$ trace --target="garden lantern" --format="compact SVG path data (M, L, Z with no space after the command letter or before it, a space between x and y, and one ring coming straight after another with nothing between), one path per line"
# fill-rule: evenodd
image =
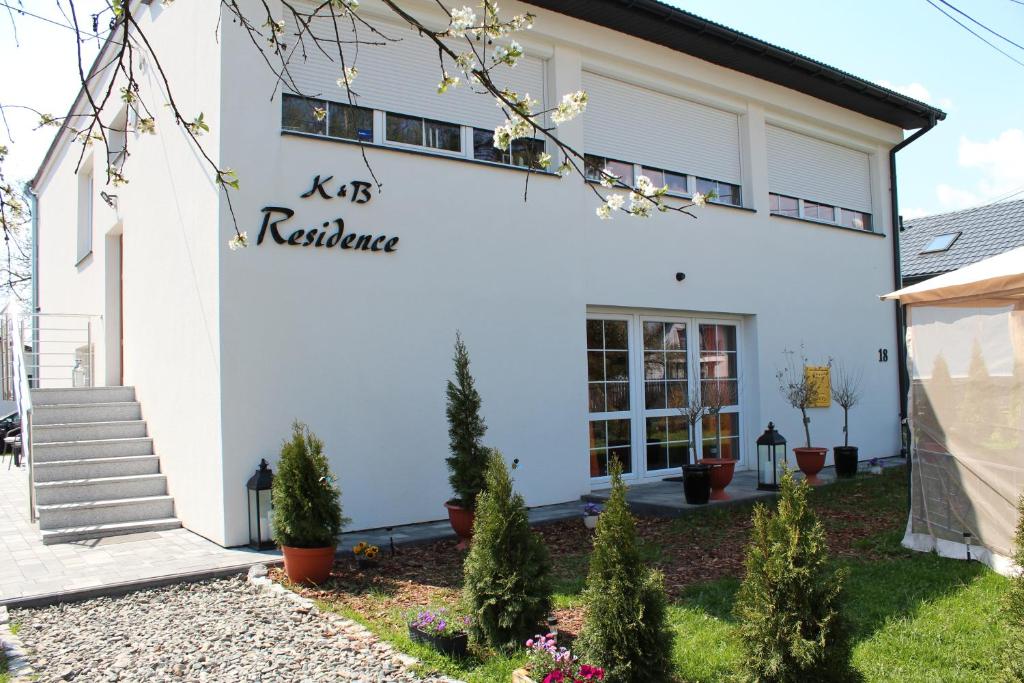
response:
M273 474L264 458L262 458L258 469L247 482L248 502L249 546L257 550L271 549L275 547L271 537L271 492L273 480Z
M786 446L786 440L780 433L775 430L774 423L770 422L766 430L757 440L758 480L758 490L778 491L780 487L779 482L784 473L787 461Z

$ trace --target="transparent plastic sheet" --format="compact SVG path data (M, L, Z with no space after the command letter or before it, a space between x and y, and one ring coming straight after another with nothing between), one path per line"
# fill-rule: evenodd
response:
M912 436L911 512L904 545L919 550L935 550L946 556L965 558L970 545L972 556L1004 574L1012 571L1013 538L1017 521L1016 503L1024 488L1024 299L989 297L972 301L960 300L953 305L919 304L908 308L908 346L911 363L910 425Z

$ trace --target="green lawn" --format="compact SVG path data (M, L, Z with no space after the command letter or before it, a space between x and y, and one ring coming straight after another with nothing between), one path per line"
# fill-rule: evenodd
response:
M983 566L904 550L899 546L906 515L905 472L897 468L881 476L867 476L815 490L809 499L824 522L838 563L849 570L843 608L854 636L853 665L864 681L987 681L996 680L998 653L1006 637L997 612L1008 582ZM721 567L734 567L746 535L749 506L715 509L671 521L640 522L646 557L663 570L673 591L670 617L676 636L674 656L681 681L720 681L737 672L740 648L731 611L741 571L723 571L719 578L685 581L685 575L705 576L686 563L685 548L715 546ZM403 618L407 605L397 605L399 589L362 589L358 603L346 603L355 585L319 593L320 604L358 620L406 652L423 659L425 667L471 682L506 682L523 657L507 658L478 650L465 662L454 662L408 640ZM576 624L581 613L580 595L587 566L586 552L558 552L559 542L570 530L544 532L555 559L558 591L554 599L561 618ZM445 581L407 580L394 584L440 600L457 595L458 576Z

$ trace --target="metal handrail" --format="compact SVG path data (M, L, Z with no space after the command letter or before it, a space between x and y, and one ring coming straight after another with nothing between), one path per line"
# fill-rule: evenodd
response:
M30 518L32 522L36 522L36 513L34 479L34 466L32 432L32 422L33 408L29 378L24 352L24 343L22 337L22 320L16 315L7 319L9 327L10 338L14 347L12 355L12 361L15 377L14 390L16 403L21 419L21 429L22 457L26 464L28 475Z

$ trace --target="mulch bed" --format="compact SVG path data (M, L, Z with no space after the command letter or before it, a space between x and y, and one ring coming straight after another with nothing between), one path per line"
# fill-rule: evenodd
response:
M456 599L461 583L464 552L456 549L454 540L400 548L392 558L383 550L379 566L367 571L358 570L351 562L337 562L330 580L320 588L295 588L308 597L323 600L352 609L370 621L394 623L396 607L403 612L435 601ZM670 600L678 598L688 586L724 577L742 577L744 550L751 528L750 506L737 506L718 510L713 515L693 514L678 520L636 517L638 535L653 557L650 564L663 572ZM843 558L872 559L871 551L857 544L862 539L901 528L906 522L898 501L889 501L877 491L854 489L844 493L840 504L834 504L826 489L812 497L812 504L826 528L831 554ZM556 577L570 579L585 576L586 564L580 559L590 552L593 537L578 518L536 527L552 552ZM577 633L583 617L581 607L556 610L560 630L569 635ZM283 580L283 572L279 569L271 571L274 579Z

